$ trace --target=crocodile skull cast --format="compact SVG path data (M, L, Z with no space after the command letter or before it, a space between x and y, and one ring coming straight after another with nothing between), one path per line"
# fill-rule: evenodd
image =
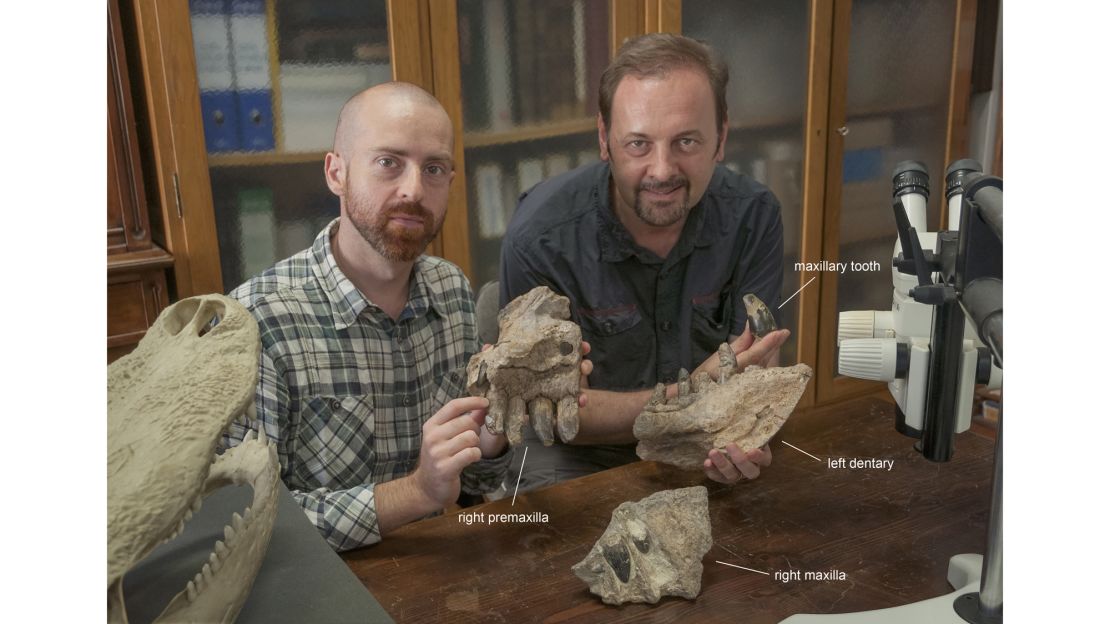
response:
M262 437L249 436L242 444L217 457L216 448L222 432L237 418L252 417L260 345L256 322L242 305L219 294L183 300L164 310L134 351L108 367L108 618L114 622L126 622L122 576L159 545L174 538L199 506L205 495L227 484L252 484L253 502L241 516L235 513L222 541L217 541L207 563L159 616L159 621L232 622L247 598L266 550L276 514L279 475L275 448Z
M514 300L498 313L499 340L493 348L474 355L468 363L468 391L471 395L488 397L490 403L486 426L494 435L504 432L512 445L522 444L524 422L529 415L533 429L545 445L553 444L555 427L564 443L571 441L578 433L578 401L581 354L581 328L571 321L569 300L540 285Z

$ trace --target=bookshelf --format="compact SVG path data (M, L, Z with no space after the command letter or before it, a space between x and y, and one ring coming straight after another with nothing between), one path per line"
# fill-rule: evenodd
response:
M493 147L515 143L559 137L597 131L597 118L583 118L551 123L537 124L515 127L506 131L494 132L469 132L464 135L464 143L467 148L476 148Z
M310 152L257 153L249 152L240 152L209 154L208 165L213 168L236 167L244 167L295 164L314 163L322 163L327 151L314 151Z
M338 200L326 190L321 171L339 106L349 95L377 81L392 79L416 83L437 96L456 125L456 175L443 231L428 251L460 265L476 289L496 276L501 238L520 192L537 180L597 159L596 90L600 73L625 38L648 32L679 32L705 40L727 56L731 69L730 132L724 163L769 185L782 202L786 264L783 299L812 277L819 277L782 310L795 335L784 361L805 360L819 373L802 405L831 401L871 389L835 377L835 321L843 289L885 288L876 280L844 287L834 276L792 273L793 263L871 254L876 241L886 242L887 199L877 208L871 205L884 188L888 159L925 158L937 177L947 161L963 154L976 2L969 0L925 0L921 3L887 3L880 0L548 0L352 0L321 3L308 0L262 0L273 123L272 149L212 151L204 138L201 84L188 2L117 0L134 42L137 115L143 163L150 169L151 230L165 234L157 243L174 261L166 270L169 300L205 292L226 292L248 276L250 264L276 260L309 238L338 211ZM869 162L879 173L846 181L845 170L857 171ZM890 24L915 24L899 37L889 37Z

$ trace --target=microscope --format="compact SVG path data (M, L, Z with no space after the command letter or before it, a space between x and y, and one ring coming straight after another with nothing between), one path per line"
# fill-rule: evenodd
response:
M975 384L1001 388L1002 348L1002 179L982 175L980 163L966 158L950 165L946 172L947 230L928 233L925 221L930 179L924 164L907 160L896 165L893 176L893 211L898 233L892 257L893 294L891 311L854 311L841 313L838 326L838 369L842 375L885 382L897 404L895 430L916 439L915 448L931 461L949 461L954 451L954 434L969 429ZM861 624L897 621L909 624L923 622L993 624L1002 622L1002 424L1000 412L996 442L993 489L986 555L960 554L949 560L948 580L954 593L890 609L837 615L796 615L783 623L838 622Z
M898 234L892 258L893 297L891 311L851 311L840 313L838 326L839 374L857 378L886 382L896 402L896 430L921 441L916 448L932 461L946 461L951 458L953 434L965 431L970 427L972 403L976 383L995 389L1001 386L1001 361L995 362L956 302L954 278L965 184L972 177L982 177L980 164L969 158L953 163L946 172L946 197L949 209L948 229L941 232L926 232L926 208L929 195L929 176L924 164L909 160L896 165L893 178L893 207ZM997 274L1001 288L1001 242L989 271ZM977 258L990 258L988 250L975 250ZM940 417L950 413L954 418Z

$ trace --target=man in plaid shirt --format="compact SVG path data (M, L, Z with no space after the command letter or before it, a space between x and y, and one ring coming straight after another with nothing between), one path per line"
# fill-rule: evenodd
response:
M472 293L462 271L446 260L420 255L442 226L453 176L453 127L445 111L430 94L410 84L388 82L355 95L341 110L333 149L324 160L328 188L340 198L340 217L319 234L310 248L280 262L231 292L258 319L262 348L256 410L265 433L277 446L283 480L327 541L339 551L376 543L391 529L440 511L460 494L494 491L503 480L511 456L504 437L491 435L483 426L488 400L464 396L466 363L478 348ZM241 423L232 429L223 444L233 447L247 432Z

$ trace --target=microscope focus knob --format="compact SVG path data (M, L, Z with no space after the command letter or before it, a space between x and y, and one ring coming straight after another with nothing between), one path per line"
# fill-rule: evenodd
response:
M847 311L839 313L838 322L837 341L839 347L844 340L866 338L889 338L894 337L893 316L890 311L869 311Z
M907 345L902 345L892 338L861 338L844 340L839 346L838 365L839 374L855 378L877 381L890 382L905 374L909 357Z

